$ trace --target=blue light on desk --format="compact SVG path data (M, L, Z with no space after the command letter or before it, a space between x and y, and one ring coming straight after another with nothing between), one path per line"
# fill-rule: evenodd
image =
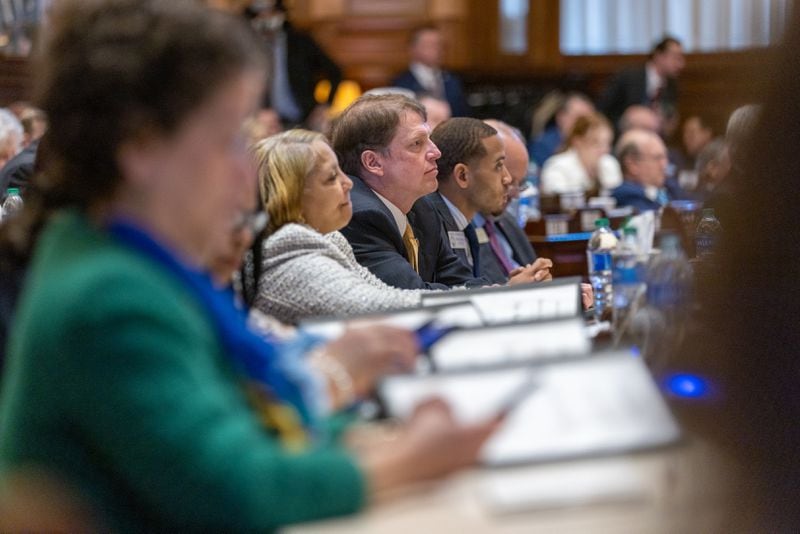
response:
M705 379L697 375L685 373L671 375L667 377L664 383L667 393L681 398L692 399L698 399L707 397L710 392L709 384Z

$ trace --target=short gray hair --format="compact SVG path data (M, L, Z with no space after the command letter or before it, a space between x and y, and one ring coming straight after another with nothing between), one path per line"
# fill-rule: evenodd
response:
M762 107L760 104L749 104L737 108L730 116L727 124L726 135L726 141L733 152L737 151L742 144L748 140L760 116Z
M24 130L21 123L13 113L6 108L0 108L0 149L8 159L16 155L22 149L22 145L24 134Z
M695 169L698 174L702 174L705 168L711 163L719 160L727 148L727 145L724 139L718 137L713 140L705 147L700 152L697 157L695 165Z

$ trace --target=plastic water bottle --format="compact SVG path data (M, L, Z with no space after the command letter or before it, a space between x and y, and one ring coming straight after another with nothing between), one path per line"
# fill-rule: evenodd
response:
M592 234L588 242L587 253L589 279L594 292L595 302L595 317L598 321L610 319L613 293L612 284L612 254L618 244L618 240L610 228L609 220L605 217L595 221L596 230Z
M528 221L540 219L541 215L538 206L538 190L532 183L528 183L527 187L520 193L519 197L516 201L516 216L517 222L520 228L524 228Z
M702 211L702 216L696 228L695 234L696 256L699 259L706 259L711 257L719 237L722 231L722 227L719 221L715 216L713 208L704 208Z
M636 228L626 226L623 231L623 238L618 244L613 256L613 327L615 339L619 341L626 331L632 334L631 315L639 308L638 301L643 294L644 286L644 266L638 244Z
M2 205L2 219L5 221L13 217L23 209L23 201L19 193L19 188L9 188L7 191L7 195L5 200Z
M662 235L660 243L660 254L652 259L647 269L646 280L648 338L644 352L654 361L663 360L680 341L683 336L693 282L693 272L681 247L679 237L671 233Z

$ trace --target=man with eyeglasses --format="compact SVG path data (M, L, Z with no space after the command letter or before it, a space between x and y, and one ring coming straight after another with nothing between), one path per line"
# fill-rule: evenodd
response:
M645 130L637 129L626 132L619 140L616 146L615 154L620 163L625 181L618 187L612 191L612 195L617 201L617 207L631 206L639 212L656 210L667 204L670 199L664 187L668 163L667 150L663 141L656 133Z

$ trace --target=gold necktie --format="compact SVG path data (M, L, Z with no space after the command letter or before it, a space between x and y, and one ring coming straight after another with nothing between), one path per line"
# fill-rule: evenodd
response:
M419 241L415 237L411 225L407 223L403 236L403 241L407 252L407 256L409 261L416 272L419 273L418 258Z

